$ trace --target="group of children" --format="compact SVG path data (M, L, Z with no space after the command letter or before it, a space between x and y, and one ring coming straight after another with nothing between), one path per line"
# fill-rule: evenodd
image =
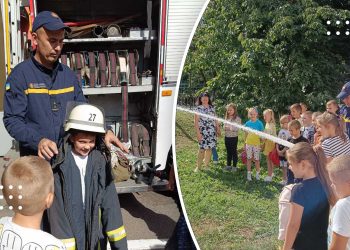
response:
M266 182L272 181L274 164L270 155L275 149L279 157L279 164L283 171L283 179L281 183L285 186L280 196L279 205L280 211L279 220L280 224L279 239L284 241L283 249L350 249L350 143L343 119L339 114L339 107L335 99L326 103L326 113L307 111L305 104L294 103L290 108L290 114L280 116L280 129L278 133L278 138L288 141L295 145L290 148L259 137L253 133L245 133L245 148L247 160L247 180L252 181L251 165L254 160L256 171L255 179L260 180L260 151L266 156L267 168ZM265 126L258 118L258 112L256 108L248 108L248 119L244 126L276 136L276 125L273 112L270 108L263 111ZM225 131L225 143L227 149L227 156L232 155L232 146L226 143L232 135L233 126L228 124L223 126ZM235 104L228 104L226 112L226 120L237 122L237 110ZM233 150L237 152L237 144L234 144L235 148ZM231 164L228 157L227 165ZM235 135L237 140L237 128Z
M100 109L92 105L86 104L80 104L72 109L64 128L66 135L56 158L51 164L47 161L36 156L27 156L17 159L6 168L2 176L3 194L10 209L15 212L13 217L4 217L0 219L0 249L10 249L106 249L108 240L111 249L127 249L126 233L123 224L119 202L113 180L110 161L110 154L104 142L105 128L104 116ZM46 232L41 231L43 228Z
M256 171L255 179L260 180L260 150L266 156L267 168L266 182L272 181L274 164L270 156L272 151L276 150L279 157L280 166L283 170L283 180L281 184L286 185L280 196L279 203L280 212L279 219L280 228L279 233L279 239L284 241L283 249L350 249L350 143L343 120L339 115L339 108L335 99L326 103L326 113L307 111L305 104L293 104L290 108L290 114L280 116L280 129L277 137L295 144L291 148L275 143L269 140L261 140L259 136L253 133L245 133L245 148L247 159L247 180L252 181L251 165L254 160ZM244 126L276 136L276 125L273 112L270 108L263 111L265 126L258 118L258 112L256 108L248 108L248 119ZM229 157L234 149L237 153L237 143L233 150L231 145L226 143L232 135L233 125L224 125L225 133L225 142L228 158L227 165L230 166ZM235 104L228 104L226 112L226 120L237 122L237 110ZM237 140L237 128L235 135Z
M259 120L257 108L247 108L249 120L243 126L255 130L263 132L294 144L301 142L307 142L313 145L322 145L328 158L343 153L350 153L349 150L347 136L341 119L337 113L339 109L336 101L332 100L327 103L327 113L315 112L308 111L305 104L294 103L290 108L290 114L282 115L279 120L280 128L277 136L275 116L274 113L270 108L263 111L263 116L266 126ZM272 140L262 139L258 134L245 132L244 147L247 159L247 179L251 181L252 174L251 167L253 161L256 169L256 179L260 180L260 166L261 152L266 156L267 170L267 175L264 180L271 183L274 175L273 171L275 163L273 161L271 154L275 150L279 157L279 165L283 170L283 180L281 184L286 185L294 182L293 172L288 169L288 164L285 155L288 148L282 145L275 143ZM232 141L238 141L238 128L234 125L224 124L225 139L225 143L227 154L227 165L224 169L231 169L236 170L238 160L237 147L237 143L228 143ZM232 103L226 106L226 111L225 120L240 124L241 120L237 114L237 109L235 104ZM343 140L345 144L338 148ZM338 135L335 139L328 139ZM342 152L332 152L334 150ZM338 141L340 137L342 141Z

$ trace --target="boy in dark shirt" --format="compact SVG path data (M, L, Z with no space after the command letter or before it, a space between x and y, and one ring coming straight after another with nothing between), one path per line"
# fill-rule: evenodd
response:
M291 138L288 139L288 141L294 144L302 142L309 142L308 140L301 135L301 125L299 121L297 120L292 120L292 121L288 123L288 131L290 132ZM287 185L289 184L296 183L300 181L299 179L295 179L294 176L293 172L288 168L287 171Z

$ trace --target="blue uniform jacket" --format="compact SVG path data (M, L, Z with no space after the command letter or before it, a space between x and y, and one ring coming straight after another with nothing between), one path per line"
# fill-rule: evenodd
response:
M343 120L346 126L346 132L349 137L350 137L350 107L347 107L346 105L342 105L344 106L341 106L339 113L339 115Z
M33 57L17 65L10 74L5 85L4 110L4 124L10 135L20 143L21 155L30 154L36 154L40 140L44 138L48 138L58 144L63 135L63 125L68 101L86 102L85 98L76 76L73 71L63 64L56 62L53 70L48 69L40 64ZM27 151L28 153L24 153L22 151Z
M67 250L83 250L87 249L91 250L106 249L107 238L112 250L120 249L127 250L127 241L125 229L123 224L119 200L113 180L109 158L103 149L106 146L103 144L89 153L85 178L85 203L83 206L81 190L80 173L71 153L71 146L68 142L68 136L66 136L63 143L59 149L59 153L54 161L52 166L54 175L55 194L53 204L47 211L48 220L43 219L49 223L43 226L47 231L65 243Z

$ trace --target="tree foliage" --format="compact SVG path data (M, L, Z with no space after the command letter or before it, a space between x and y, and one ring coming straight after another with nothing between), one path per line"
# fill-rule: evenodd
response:
M345 80L349 75L350 49L350 36L345 35L345 31L350 28L344 21L350 20L350 5L349 1L275 0L211 0L197 29L188 54L184 70L184 77L191 80L191 86L205 83L203 88L215 94L216 106L223 106L229 102L237 103L241 112L245 107L256 106L262 108L271 108L278 113L287 112L288 106L296 102L304 102L308 104L311 110L324 110L325 101L335 98ZM335 30L341 30L341 35L335 35ZM331 20L331 25L327 24L326 20ZM340 20L341 24L336 24L336 20ZM333 34L327 35L329 29Z

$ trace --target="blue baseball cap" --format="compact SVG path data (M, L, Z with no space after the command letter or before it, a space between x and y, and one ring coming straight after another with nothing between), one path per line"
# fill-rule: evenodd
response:
M53 31L64 29L70 32L71 30L68 26L64 24L60 17L55 13L50 11L43 11L39 13L38 13L33 23L32 30L34 32L41 27L43 27L48 30Z
M342 88L341 92L337 95L337 98L342 100L346 98L346 97L350 95L350 81L349 81L347 82L346 82Z

